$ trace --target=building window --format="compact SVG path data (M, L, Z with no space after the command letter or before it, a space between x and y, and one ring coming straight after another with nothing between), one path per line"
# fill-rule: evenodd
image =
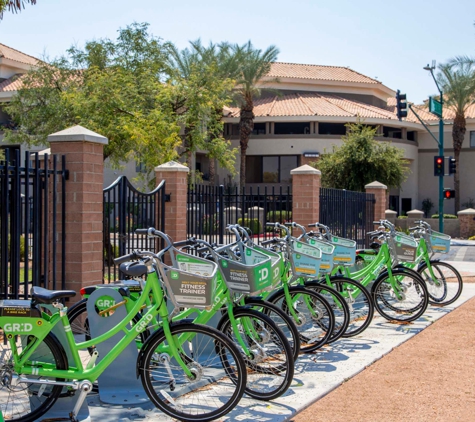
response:
M475 131L470 131L470 148L475 148Z
M387 138L400 139L402 139L402 130L399 128L398 128L383 126L383 136Z
M146 167L144 163L136 161L136 173L146 173Z
M291 178L290 171L298 167L298 156L246 156L246 183L291 183Z
M265 135L266 133L266 123L254 123L254 127L252 133L254 135Z
M408 131L407 134L407 140L412 141L416 141L417 139L417 132L413 131Z
M345 135L346 133L346 128L345 124L325 123L319 123L318 126L318 134L321 135Z
M278 135L299 134L310 134L310 122L298 122L294 123L290 122L288 123L275 123L274 128L274 134Z

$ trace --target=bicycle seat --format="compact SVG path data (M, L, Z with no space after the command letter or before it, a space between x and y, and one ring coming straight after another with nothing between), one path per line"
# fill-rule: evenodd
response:
M76 296L76 291L72 290L50 290L37 286L33 286L31 290L32 304L41 303L46 304L50 304L62 298L67 298Z
M148 270L147 266L141 262L137 262L137 261L132 262L128 261L130 262L125 262L121 264L119 268L121 272L122 272L127 275L133 277L139 277L143 275L147 274Z

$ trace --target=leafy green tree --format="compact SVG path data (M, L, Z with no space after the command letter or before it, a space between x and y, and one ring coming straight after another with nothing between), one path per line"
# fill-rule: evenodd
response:
M454 153L454 157L458 165L463 142L466 131L466 122L465 113L468 107L475 103L475 60L467 57L457 57L444 64L439 65L439 71L437 78L443 92L445 105L454 112L455 115L452 130L452 136ZM460 187L460 170L454 174L455 204L455 212L460 211L460 200L461 196Z
M0 0L0 19L4 18L3 17L3 12L8 9L10 11L15 13L21 11L22 7L23 9L25 5L25 3L29 3L33 5L36 4L36 0Z
M135 23L120 31L116 41L106 40L88 42L83 50L74 47L68 50L67 56L49 63L43 62L23 77L23 86L5 109L17 124L18 130L6 131L7 141L31 144L46 144L48 135L67 127L79 124L103 135L110 140L104 151L104 158L109 158L112 164L116 165L133 157L151 170L156 165L177 158L177 148L181 142L179 135L180 125L174 110L175 87L166 82L169 70L166 60L170 46L148 33L148 24Z
M246 157L249 140L253 130L255 116L253 112L254 106L254 98L260 95L263 77L268 74L272 63L276 61L279 51L275 46L270 46L264 51L254 48L250 41L242 46L237 45L233 46L234 53L240 62L236 82L235 97L240 107L240 119L239 123L240 133L240 154L241 158L240 169L240 187L245 186L246 178Z
M379 142L375 140L376 129L359 122L352 124L347 124L347 133L342 138L343 142L342 146L334 146L332 153L324 153L317 163L310 163L313 167L318 168L322 174L322 186L355 191L364 191L365 184L378 181L390 187L400 188L402 183L406 178L409 170L407 166L408 162L403 157L403 150L392 146L386 142Z

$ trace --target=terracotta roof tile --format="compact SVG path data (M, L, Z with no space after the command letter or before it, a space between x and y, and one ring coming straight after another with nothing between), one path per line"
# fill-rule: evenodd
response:
M19 90L22 87L25 74L17 74L5 80L0 83L0 92L11 92Z
M396 115L391 111L353 100L349 100L332 94L302 93L298 94L289 94L281 96L268 97L257 99L254 104L254 113L256 117L309 116L344 117L360 116L364 118L396 119ZM239 117L239 107L228 107L231 112L228 117Z
M334 81L347 82L353 82L377 84L381 84L381 82L361 74L349 68L343 67L301 64L276 62L271 64L271 69L267 76L277 78L287 77L292 78Z
M38 63L39 60L33 57L0 43L0 58L4 57L8 59L22 63L34 65Z

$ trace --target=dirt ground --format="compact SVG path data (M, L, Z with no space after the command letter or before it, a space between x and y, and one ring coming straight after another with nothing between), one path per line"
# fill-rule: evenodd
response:
M432 325L376 362L329 394L293 418L292 422L340 422L372 422L453 421L475 421L475 297L463 305L437 321Z

